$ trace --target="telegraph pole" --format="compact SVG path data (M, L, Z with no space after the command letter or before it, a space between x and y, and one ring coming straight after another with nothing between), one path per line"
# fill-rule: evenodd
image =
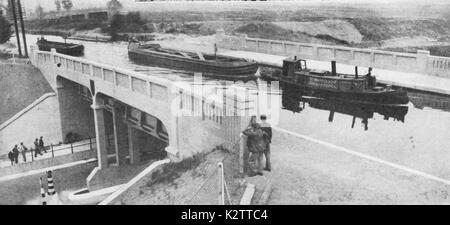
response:
M20 20L22 33L24 49L25 53L25 57L29 58L28 57L28 52L27 47L26 36L24 26L24 22L23 17L22 8L20 0L17 0L18 7L19 17Z
M14 0L10 0L12 14L13 16L14 24L16 35L18 47L19 56L22 57L22 53L21 48L20 39L19 35L20 36L17 22L17 18L15 10L16 8L14 2Z

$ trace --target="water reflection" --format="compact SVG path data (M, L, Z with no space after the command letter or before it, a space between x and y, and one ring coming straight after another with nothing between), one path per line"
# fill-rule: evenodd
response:
M410 100L416 108L420 109L424 109L426 107L440 110L448 112L450 112L450 97L446 95L428 93L416 91L409 91L408 94Z
M369 119L374 118L374 114L376 113L383 116L384 120L388 120L392 117L394 121L404 122L408 110L408 106L400 106L382 105L362 103L349 102L344 99L332 98L334 99L323 98L310 93L303 92L299 89L286 86L282 86L283 91L282 100L283 109L289 110L295 113L301 113L307 106L321 110L329 111L328 121L333 122L335 113L341 113L339 114L349 115L353 117L351 125L353 129L357 118L361 119L361 121L364 127L364 130L368 130L369 123Z

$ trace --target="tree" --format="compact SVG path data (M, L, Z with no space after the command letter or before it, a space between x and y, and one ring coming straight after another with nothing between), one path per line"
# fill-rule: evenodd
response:
M56 8L57 12L60 12L61 8L61 1L59 0L55 0L55 3L54 1Z
M112 40L114 41L117 40L118 36L118 33L121 28L121 24L123 23L123 16L118 14L114 14L116 15L113 15L110 24L110 28L109 32Z
M37 17L41 20L42 18L43 20L44 13L43 9L39 4L36 8L35 12Z
M62 6L66 11L70 11L73 6L73 4L71 0L62 0L61 2Z
M107 7L111 14L112 15L114 15L118 13L123 7L121 3L117 0L109 0L111 1L107 2Z
M0 16L0 44L2 44L8 41L12 35L12 28L11 30L12 25L4 16Z

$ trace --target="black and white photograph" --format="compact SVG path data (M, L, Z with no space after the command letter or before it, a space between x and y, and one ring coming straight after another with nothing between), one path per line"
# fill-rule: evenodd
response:
M172 215L181 220L211 222L219 218L266 220L272 215L264 206L292 205L450 205L450 0L292 0L264 1L222 0L0 0L0 205L156 205L201 206L252 207L254 211L200 212L194 208Z

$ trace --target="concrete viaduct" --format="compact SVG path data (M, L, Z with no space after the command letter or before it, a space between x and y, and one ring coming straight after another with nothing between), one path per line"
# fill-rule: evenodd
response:
M241 92L246 90L235 87L213 87L208 89L207 93L192 84L183 84L118 68L114 66L100 64L80 58L59 54L54 51L46 52L31 48L30 60L43 74L57 94L63 138L71 134L76 134L83 138L96 136L98 167L92 171L87 181L89 189L95 189L100 188L100 181L114 177L114 171L123 166L137 164L146 153L162 152L173 161L179 161L201 152L211 150L218 146L228 146L236 144L239 140L240 132L248 123L251 110L254 106L251 100L239 97ZM113 148L108 149L108 143L112 143Z

